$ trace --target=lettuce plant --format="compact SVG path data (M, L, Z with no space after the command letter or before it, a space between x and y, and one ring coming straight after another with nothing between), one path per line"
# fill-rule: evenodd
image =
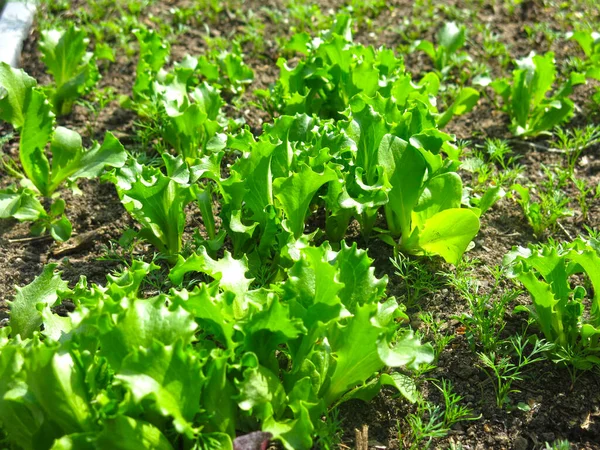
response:
M262 91L257 92L272 109L287 114L305 113L309 115L316 114L323 118L343 119L343 113L351 104L355 96L370 98L377 96L386 99L393 99L398 108L408 108L417 100L427 105L432 113L439 113L431 100L438 92L440 82L438 76L433 73L426 74L419 83L413 83L410 74L405 71L403 60L395 55L392 50L384 48L376 49L353 43L348 19L345 27L341 26L344 16L339 16L332 31L312 39L304 32L294 36L288 48L306 56L292 67L284 58L279 58L280 77L272 92ZM464 114L473 108L479 97L479 93L471 88L464 88L449 108L440 117L440 127L445 126L453 116Z
M318 193L327 188L328 183L338 178L335 170L326 163L326 150L318 146L308 147L303 140L306 134L313 135L308 125L315 121L305 116L292 117L285 116L277 120L257 141L249 132L230 137L227 146L243 153L230 168L230 175L226 178L220 178L220 156L215 154L211 162L208 156L201 163L192 167L192 172L215 182L217 187L216 192L220 197L222 225L232 243L234 256L248 255L254 265L262 266L268 261L276 263L283 248L288 242L302 238L312 207L319 202ZM318 160L319 152L324 159Z
M190 271L202 273L207 281L190 290L178 289L147 299L139 289L145 278L156 266L135 261L127 271L108 277L105 286L89 285L84 277L71 291L51 264L30 285L20 289L11 305L10 327L0 331L0 426L11 443L26 450L39 448L40 442L51 448L135 448L141 441L151 448L232 449L235 436L256 430L267 432L287 449L311 449L316 427L328 409L350 399L370 400L384 385L392 386L411 402L417 399L416 387L408 375L384 369L401 366L411 369L432 361L433 351L429 344L422 345L412 332L399 325L408 319L394 298L384 298L386 279L376 279L365 251L343 245L338 253L327 246L290 248L291 266L281 281L267 287L252 290L246 260L234 260L228 252L218 261L201 252L179 262L169 275L176 286ZM75 311L63 318L50 309L68 298L75 304Z
M334 243L344 238L353 217L357 220L365 237L377 232L377 236L409 253L442 255L448 262L457 262L479 229L478 213L462 207L462 183L455 171L458 163L441 155L456 153L448 135L437 130L434 119L425 105L416 105L403 115L388 99L367 104L368 98L353 104L346 121L323 120L305 115L279 117L256 141L249 133L230 138L226 146L243 154L230 168L229 178L221 178L219 165L206 162L197 166L203 170L202 176L215 181L220 198L222 224L233 245L234 255L253 254L260 261L277 257L283 245L304 235L309 216L317 210L325 210L324 230ZM387 229L376 227L380 210L387 218Z
M535 236L540 237L546 230L555 228L559 219L573 215L573 211L568 206L570 199L561 189L554 185L552 177L548 181L542 184L534 191L529 187L524 186L520 184L515 184L511 186L511 190L519 195L517 196L510 192L509 196L516 199L516 202L520 205L527 220L533 230ZM533 194L534 192L539 200L536 201Z
M591 31L577 31L570 34L570 38L576 41L580 46L586 57L585 65L587 70L586 74L588 77L600 80L600 33Z
M188 69L192 72L187 74L187 87L191 90L205 81L214 89L224 91L231 95L240 95L253 80L254 74L252 70L243 60L243 55L239 46L234 44L231 51L212 50L198 57L186 56L176 67ZM135 32L140 48L140 57L137 68L136 79L133 90L133 102L132 106L138 113L148 115L148 111L157 106L148 101L156 97L161 88L155 84L162 84L167 73L164 67L169 58L170 52L169 44L154 31L145 28L141 28Z
M593 31L576 31L569 36L573 39L578 42L586 57L583 63L583 67L585 71L585 77L599 81L600 81L600 33ZM592 97L596 104L600 106L600 89L596 86L596 91Z
M51 88L51 102L54 112L59 115L65 115L70 113L75 100L89 92L95 85L99 78L99 74L93 52L87 52L88 42L86 32L72 25L65 30L52 29L41 32L40 47L43 61L47 67L47 71L53 76L54 84Z
M369 97L381 90L390 90L392 82L400 76L404 76L404 67L402 59L397 59L389 49L376 52L373 48L351 43L343 36L333 34L330 38L324 41L318 38L311 41L306 34L304 46L300 51L308 56L305 60L298 62L294 68L289 67L286 60L279 58L280 76L275 92L276 107L286 114L302 113L319 115L324 118L339 118L341 113L346 109L352 96L358 93L363 93Z
M346 185L354 187L346 191L348 195L339 197L340 207L350 206L357 213L361 210L369 214L360 221L363 229L370 231L375 223L377 207L374 211L369 204L361 204L361 197L354 194L362 191L362 198L368 199L371 193L378 191L386 196L383 206L388 229L380 235L388 241L392 238L400 238L399 245L402 250L411 253L427 253L440 255L449 262L456 264L479 229L478 213L462 207L462 181L456 173L457 163L451 159L444 159L441 153L454 154L456 149L448 142L451 138L437 129L435 119L425 106L417 103L405 112L395 110L392 101L378 102L363 99L362 103L355 102L348 122L344 127L347 134L357 144L353 165L356 169L349 172L354 179L346 179Z
M511 132L517 136L535 136L547 131L569 119L573 112L574 104L568 97L572 91L572 86L585 82L585 78L582 74L571 73L569 79L557 90L551 96L550 93L556 77L556 69L554 61L554 53L549 52L544 55L531 55L516 62L517 69L513 71L512 80L500 79L493 82L492 87L503 99L503 108L509 115L511 119Z
M185 208L196 196L198 192L198 186L191 181L189 169L181 157L174 158L165 153L163 157L167 174L164 174L159 168L141 165L136 160L130 159L127 165L108 174L104 177L114 183L122 203L131 216L139 222L142 227L138 235L149 241L172 261L181 250L183 232L185 225Z
M136 70L136 79L133 88L133 95L131 107L135 109L137 113L143 116L151 116L156 114L156 106L151 100L153 93L153 83L159 72L166 63L170 53L170 48L168 42L160 37L155 31L143 28L133 31L139 45L139 58ZM127 104L129 102L123 99L122 102Z
M0 191L0 217L5 218L9 217L38 222L33 230L40 234L48 228L56 240L67 240L71 233L71 225L64 214L64 201L56 199L56 190L66 182L72 185L78 178L94 178L101 174L106 166L119 167L123 165L126 157L124 149L111 133L107 131L103 145L96 144L90 149L84 149L80 135L72 130L55 125L55 117L43 91L38 88L35 80L23 71L11 68L6 63L0 63L0 87L5 91L0 93L0 119L10 123L19 133L19 156L24 174L22 181L23 189L16 190L12 188ZM38 194L47 199L55 200L48 215L38 199ZM46 150L48 146L52 157L48 158Z
M221 108L224 103L217 89L204 82L196 86L191 86L191 81L198 63L195 58L188 57L184 62L176 67L172 73L166 74L161 82L155 82L154 87L157 95L155 99L162 107L166 115L161 132L162 136L173 148L178 154L182 155L187 162L191 163L203 154L218 152L224 148L226 137L222 132L224 128Z
M38 198L35 191L25 188L18 189L14 186L9 186L8 188L0 190L0 219L7 219L11 218L23 221L34 222L30 232L34 235L40 235L48 231L55 241L64 242L70 238L72 231L72 225L64 213L66 204L63 199L56 199L51 205L48 213Z
M124 102L143 117L151 122L150 128L190 164L196 159L207 153L213 153L223 149L226 138L223 132L229 124L222 114L221 108L224 104L217 84L209 84L205 81L199 82L200 78L211 80L219 74L218 68L212 68L217 72L213 74L209 63L203 57L199 59L188 55L169 72L161 68L168 56L168 48L153 31L138 31L137 36L140 43L141 53L136 81L133 91L133 98Z
M231 51L223 50L213 50L199 57L198 61L197 74L203 79L217 88L222 89L230 95L239 96L245 91L247 86L251 84L254 78L254 71L244 62L242 52L240 46L234 42Z
M442 76L446 76L451 68L456 65L461 65L472 60L466 52L458 52L464 46L466 38L466 27L463 25L459 26L454 22L447 22L439 31L437 35L438 46L436 48L433 43L427 40L422 40L414 42L414 49L424 51L431 59L435 68Z
M509 267L508 276L518 279L530 293L532 300L532 305L516 307L520 311L527 311L547 340L555 345L551 352L555 360L569 363L576 369L589 369L600 364L600 247L597 241L578 238L570 244L558 244L552 241L547 244L515 249L505 257L504 263ZM575 282L572 276L582 274L577 280L588 279L590 284ZM591 295L586 288L586 285L591 287Z

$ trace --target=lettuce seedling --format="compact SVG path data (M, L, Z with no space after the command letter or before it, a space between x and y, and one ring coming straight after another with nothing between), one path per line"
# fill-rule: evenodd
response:
M384 48L376 49L353 43L350 26L350 17L343 22L334 24L333 30L313 39L305 34L295 35L289 48L307 56L293 67L283 58L279 58L280 76L278 82L271 92L261 91L256 93L265 100L267 109L273 109L286 114L304 113L310 115L316 114L323 118L344 119L344 113L357 97L391 99L399 109L409 108L414 102L418 101L428 106L429 110L439 118L439 128L443 127L455 116L463 114L471 110L479 100L479 93L473 88L463 88L458 94L454 102L443 114L439 114L432 99L438 92L440 81L438 75L431 73L426 74L419 83L413 83L410 74L406 72L402 58L396 57L392 50ZM339 21L344 16L338 16Z
M453 264L457 262L479 229L478 213L461 207L462 183L455 171L458 164L452 160L443 158L442 153L456 153L448 135L437 130L434 118L423 104L418 104L403 114L390 99L357 97L347 115L348 121L321 120L305 115L283 116L267 127L258 142L248 135L241 139L232 138L227 146L242 151L242 156L230 167L230 176L222 181L213 167L211 179L216 180L223 200L221 212L222 223L231 239L236 257L259 250L261 260L290 239L297 240L304 234L310 213L325 207L325 230L332 241L338 242L344 238L353 217L357 220L364 235L368 237L375 227L379 211L383 208L388 224L388 230L377 229L379 236L394 245L399 237L401 248L407 252L437 254Z
M310 417L316 417L327 408L353 398L369 400L386 384L393 386L414 402L414 386L410 379L398 374L371 377L386 365L407 365L412 368L431 360L433 354L430 345L422 346L410 332L394 333L395 320L406 318L393 298L378 304L383 295L386 281L375 278L366 252L342 244L340 252L334 252L326 245L319 247L299 247L290 252L292 263L285 280L270 287L279 294L269 299L267 291L248 291L251 280L242 277L248 269L244 260L232 260L229 255L219 261L211 260L204 251L185 260L182 256L170 275L174 284L179 284L187 272L200 271L220 280L221 288L236 293L231 302L208 300L204 289L182 294L178 303L202 315L201 323L226 350L236 348L236 353L247 352L248 363L236 385L240 392L236 406L259 419L264 431L270 432L288 448L310 448L314 426ZM281 366L275 354L277 348L284 349L288 362L285 367ZM300 401L301 409L291 413L286 412L286 403ZM254 307L247 304L243 297L254 299ZM244 329L243 335L236 336L235 329ZM260 392L255 391L262 384Z
M118 141L111 133L107 132L102 146L97 143L90 149L84 149L80 134L66 128L55 125L55 117L43 91L38 88L36 81L22 70L14 69L4 63L0 63L0 86L5 90L0 96L0 119L10 123L20 133L19 156L25 177L20 181L24 188L17 191L9 188L0 192L0 217L13 217L19 220L32 220L38 222L32 231L39 234L49 228L54 238L63 241L71 235L71 225L64 214L64 201L56 200L56 190L67 181L76 190L75 181L80 178L94 178L101 174L106 166L119 167L124 164L126 157L125 151ZM55 199L49 215L44 208L36 196L36 192L48 199ZM48 146L52 157L48 158L46 150Z
M111 133L107 132L103 146L97 144L87 151L83 146L81 136L76 132L60 126L56 127L54 115L44 93L36 87L36 82L23 71L14 69L3 63L0 66L0 84L6 91L6 95L0 99L0 119L13 125L20 135L19 156L25 174L33 186L45 197L51 197L59 186L67 180L73 181L79 178L92 178L98 176L106 166L119 167L125 162L125 153L123 148ZM51 163L44 152L50 143Z
M13 218L20 221L34 222L30 232L34 235L40 235L49 230L51 236L57 241L62 242L68 240L72 232L72 225L64 213L65 207L65 202L61 199L55 199L50 208L50 212L47 212L35 192L30 189L24 188L17 189L13 186L9 186L8 188L0 190L0 219L6 219Z
M212 86L222 90L227 93L228 97L241 95L252 82L254 78L254 72L244 61L241 48L238 43L234 42L230 51L214 49L196 58L185 57L186 59L195 61L195 74L200 80L208 82Z
M441 153L453 154L455 149L449 142L450 136L438 130L433 116L423 104L416 103L404 112L397 110L389 100L383 101L362 98L362 103L355 102L348 122L344 127L347 134L356 144L354 165L357 171L346 176L347 193L353 202L340 196L340 206L349 206L358 212L359 198L354 193L377 190L385 195L384 209L388 230L380 230L380 237L393 244L392 238L400 238L399 246L404 251L417 254L426 253L440 255L449 262L456 264L479 229L479 219L474 211L461 207L462 197L462 182L456 171L457 163L451 159L444 160ZM370 222L365 222L364 217L356 216L364 230L369 232L376 218L377 207L370 215Z
M577 31L569 35L572 39L576 40L584 52L586 57L583 64L584 64L585 76L588 78L600 81L600 33L593 31ZM596 104L600 105L600 88L596 87L596 91L592 97Z
M190 164L203 155L218 152L224 148L226 137L222 132L228 124L222 113L221 109L224 104L218 89L206 82L199 82L198 79L206 76L202 59L187 56L169 72L160 67L168 54L168 48L159 45L160 40L153 32L139 31L137 35L143 52L138 67L138 74L134 88L133 101L125 102L141 116L153 122L150 127L167 143ZM155 48L159 55L151 56L150 52Z
M133 88L133 104L128 106L134 107L137 113L143 116L153 116L156 112L156 105L151 101L153 94L153 83L156 78L158 73L167 62L170 52L170 47L168 42L160 37L155 31L143 28L133 31L139 43L139 58L136 70L136 79ZM122 98L121 102L127 105L129 101Z
M226 138L222 132L224 128L222 124L221 109L224 103L218 90L205 82L194 87L190 86L197 62L194 58L188 57L183 63L175 68L173 72L165 75L161 83L155 82L156 99L165 111L164 126L161 131L164 138L190 165L198 158L207 153L214 153L224 149Z
M215 59L220 71L220 77L217 81L220 86L235 95L241 95L245 90L247 86L251 84L254 78L254 73L252 69L245 64L239 45L234 44L232 51L223 51L218 54Z
M405 72L403 60L395 57L393 51L386 49L379 50L350 42L352 38L349 29L347 34L340 35L333 32L311 40L308 35L302 34L295 38L296 50L306 55L305 59L300 61L292 68L284 58L279 58L280 76L278 82L272 93L258 92L263 97L271 97L276 109L286 114L305 113L309 115L316 114L323 118L342 118L342 112L348 107L353 96L360 93L370 97L378 93L389 98L392 86L396 82L403 83L403 98L420 95L427 101L426 87L412 85Z
M550 178L550 183L545 183L538 187L536 192L538 200L536 200L532 194L531 188L518 184L511 185L511 191L517 192L518 197L511 193L509 196L516 199L516 202L521 206L522 210L536 237L541 237L547 229L555 227L560 218L572 216L574 213L568 206L570 199L560 188L555 186Z
M551 352L555 361L568 363L576 369L586 370L600 365L600 259L598 241L578 238L571 243L561 244L551 241L547 244L515 249L504 257L504 264L508 266L508 275L519 280L531 294L532 305L516 307L516 311L527 311L547 340L555 345ZM594 296L590 295L581 281L575 282L572 276L580 274L590 282Z
M512 80L504 79L495 80L492 84L493 89L503 98L503 110L508 113L511 118L510 130L514 135L526 137L539 135L568 120L573 112L574 104L568 97L572 92L573 86L585 82L585 76L574 72L570 74L569 78L553 95L549 95L556 77L556 70L553 52L549 52L544 55L531 55L516 62L517 69L513 71Z
M600 33L589 31L578 31L569 34L569 37L578 43L586 56L585 64L587 69L586 76L599 80L600 80Z
M466 39L466 27L463 25L459 26L454 22L447 22L438 32L437 37L438 47L436 48L433 43L427 40L415 41L413 48L425 52L432 60L435 68L443 77L447 75L451 68L458 65L462 65L472 60L466 52L458 52L464 46Z
M142 227L139 236L149 241L160 251L167 255L170 261L174 261L177 255L181 251L183 230L185 225L185 208L198 194L198 186L191 182L189 169L181 157L174 158L165 153L163 157L166 169L166 175L157 168L141 165L136 161L132 159L123 167L107 174L105 178L113 182L123 205L133 218L139 222Z
M71 112L74 101L89 92L95 85L100 77L96 64L94 54L87 51L89 41L86 32L72 25L65 30L52 29L41 32L40 49L42 56L42 60L46 64L48 72L53 76L54 84L50 89L53 111L59 115L65 115Z

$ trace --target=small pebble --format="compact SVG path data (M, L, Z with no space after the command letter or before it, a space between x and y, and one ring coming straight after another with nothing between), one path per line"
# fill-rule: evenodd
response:
M527 450L528 446L528 440L525 438L521 436L518 437L513 440L513 449L516 450Z
M509 438L506 433L500 432L495 437L495 441L500 444L508 444L509 442Z
M540 435L541 439L542 440L548 442L553 442L555 439L555 434L551 432L546 432L548 433L543 433Z

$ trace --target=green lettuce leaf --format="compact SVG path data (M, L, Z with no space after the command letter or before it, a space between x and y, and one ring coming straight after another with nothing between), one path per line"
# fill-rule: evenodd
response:
M174 450L169 441L159 429L150 423L125 416L117 416L106 421L102 430L97 439L95 448L109 448L117 450L136 450L140 448L151 450Z
M283 223L288 227L289 231L293 233L295 238L299 238L304 232L305 221L310 204L314 196L321 187L327 183L337 178L335 171L328 167L321 173L316 172L306 165L302 165L299 172L298 172L285 179L279 178L274 181L273 185L274 195L280 202L286 217Z
M0 119L9 123L18 129L24 125L25 119L25 111L29 103L32 90L37 84L36 80L28 75L21 69L15 69L4 62L0 62L0 99Z
M52 99L53 107L56 113L62 115L70 113L74 101L94 86L100 76L96 67L93 53L86 51L89 42L86 32L72 25L63 31L55 29L41 31L40 48L42 54L42 59L46 65L48 72L54 77L55 87Z
M67 290L68 286L66 282L62 280L60 272L54 272L58 264L49 264L44 267L42 274L35 278L32 283L22 288L18 287L14 301L10 303L11 311L11 316L10 325L14 334L19 335L23 338L27 338L32 336L34 331L38 331L42 323L42 317L37 305L50 306L55 306L59 298L58 292Z
M200 409L200 403L202 388L205 378L202 372L202 362L191 353L185 351L184 345L180 340L171 346L166 346L156 341L148 348L142 348L129 354L124 360L120 371L114 377L130 390L136 403L140 403L143 399L151 398L155 404L156 412L164 416L171 416L178 432L192 438L195 432L191 423L195 415Z

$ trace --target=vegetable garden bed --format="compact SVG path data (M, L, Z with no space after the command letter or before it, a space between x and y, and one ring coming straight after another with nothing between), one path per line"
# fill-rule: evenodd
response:
M450 448L481 449L600 448L600 131L600 16L593 1L416 2L394 1L263 2L43 1L33 31L24 44L23 72L0 66L0 218L0 440L3 448L259 448L270 439L271 448Z

